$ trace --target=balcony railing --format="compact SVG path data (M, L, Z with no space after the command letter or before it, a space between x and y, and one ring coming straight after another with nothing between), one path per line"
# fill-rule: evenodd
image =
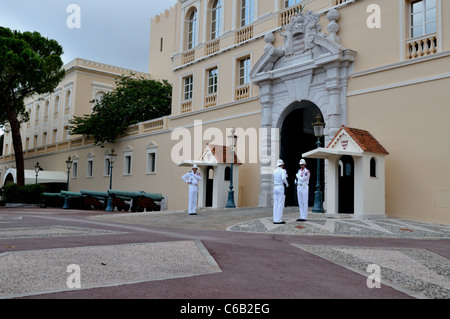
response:
M206 44L205 50L205 54L208 55L210 55L219 51L220 51L220 39L216 39Z
M279 18L279 22L280 26L283 26L289 24L292 18L293 17L299 12L301 11L301 4L298 5L293 7L291 7L281 12L280 13Z
M212 94L205 96L205 100L204 107L207 108L217 105L217 94L215 93L216 94Z
M334 4L337 5L339 5L347 2L350 0L334 0Z
M188 51L184 53L183 52L182 59L182 64L186 64L194 61L195 59L195 49Z
M429 35L419 38L412 39L407 42L406 59L412 59L436 53L438 45L438 39L436 34L432 34L434 35Z
M192 111L192 100L190 100L183 102L181 105L181 114L187 113Z
M160 120L156 120L149 122L147 122L143 124L143 130L145 133L150 132L157 131L163 129L164 129L165 124L164 119L158 119Z
M236 88L235 95L235 100L238 101L250 97L250 85L248 84L244 84L246 85L242 85Z
M63 150L90 145L94 144L94 137L88 137L81 136L58 142L32 148L33 149L24 149L23 151L24 157L29 157L39 155L45 155L45 154ZM160 118L144 122L128 127L127 132L128 135L134 135L157 131L165 129L168 127L168 119L169 118L165 117ZM8 161L11 161L15 159L15 154L6 151L4 156L0 156L0 163Z
M236 31L236 43L240 43L244 42L253 38L254 30L253 24L248 26L246 26Z

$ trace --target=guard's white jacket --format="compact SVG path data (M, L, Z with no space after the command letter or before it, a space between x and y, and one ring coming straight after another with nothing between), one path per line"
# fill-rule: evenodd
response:
M195 173L192 170L182 176L182 179L186 182L192 185L198 185L198 183L201 179L202 180L201 174L199 172Z
M280 167L277 167L274 171L273 177L274 179L274 186L277 186L285 184L288 188L287 175L286 170Z
M303 171L301 168L296 175L296 179L295 181L296 185L301 186L308 186L309 182L310 176L311 175L308 169L304 168Z
M282 222L283 210L285 201L284 188L283 183L288 188L287 175L286 170L278 166L274 171L273 176L274 180L273 205L273 222L276 223Z

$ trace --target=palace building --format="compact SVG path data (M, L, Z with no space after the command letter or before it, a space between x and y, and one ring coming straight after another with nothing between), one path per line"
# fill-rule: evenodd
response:
M199 188L199 207L224 207L230 175L230 162L235 163L232 177L236 207L272 206L272 173L279 157L284 160L290 186L286 191L286 206L298 206L294 181L300 158L305 158L312 175L309 186L309 202L313 205L318 173L325 213L405 218L450 224L450 172L448 168L450 155L450 126L446 124L450 116L450 26L446 23L450 18L450 4L441 0L179 0L176 4L151 20L149 78L166 79L173 84L172 112L169 116L131 126L128 135L103 148L92 146L92 142L84 137L70 136L65 132L68 118L89 112L89 101L114 88L114 78L132 71L79 59L66 66L67 76L52 94L32 98L25 103L30 112L30 122L22 126L26 168L32 170L37 161L46 170L64 172L68 155L77 163L70 175L70 190L88 189L106 192L109 184L108 153L113 148L118 155L112 173L114 189L160 193L166 197L168 210L187 209L188 191L181 177L193 162L199 165L203 178ZM4 154L0 159L1 179L4 183L12 179L7 172L13 170L14 160L10 136L5 133ZM319 114L325 124L324 137L316 138L312 125ZM237 138L235 156L229 156L231 148L228 137L234 127Z

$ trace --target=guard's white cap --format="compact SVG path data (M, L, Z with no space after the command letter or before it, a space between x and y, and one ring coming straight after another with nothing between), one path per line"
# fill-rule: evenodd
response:
M279 166L284 165L284 164L283 160L279 159L277 162L277 166Z
M303 159L301 159L299 163L301 166L302 164L306 165L306 161Z
M192 169L197 168L198 170L198 167L195 163L192 168Z

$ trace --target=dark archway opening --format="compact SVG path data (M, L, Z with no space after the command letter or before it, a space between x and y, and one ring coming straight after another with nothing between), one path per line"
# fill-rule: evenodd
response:
M214 169L212 166L208 166L206 170L206 186L205 203L205 207L212 207L213 201L213 193L214 173Z
M296 102L289 106L287 110L287 114L282 123L280 134L280 158L285 162L285 166L288 176L289 187L285 191L286 197L285 206L298 206L297 189L294 182L295 176L299 169L299 162L302 157L302 154L317 148L317 139L314 134L312 123L316 121L317 114L322 114L320 110L314 103L307 101ZM317 159L306 159L307 167L311 173L311 177L309 183L309 194L308 198L309 206L313 206L314 200L314 193L316 189L317 179ZM321 160L320 169L321 167L320 179L321 189L324 193L324 161ZM324 147L324 137L321 140L321 146Z
M353 156L345 155L340 158L339 164L339 193L338 197L339 201L339 213L346 214L354 214L354 163Z

